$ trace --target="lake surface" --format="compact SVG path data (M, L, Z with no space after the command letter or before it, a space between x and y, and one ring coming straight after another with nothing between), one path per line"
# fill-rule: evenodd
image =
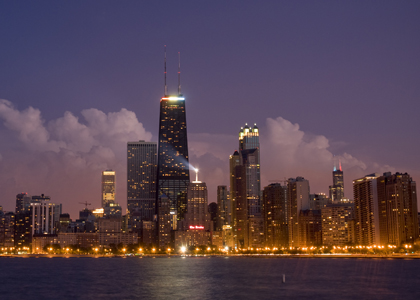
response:
M0 258L0 299L170 299L340 299L420 299L420 260L390 259L324 258L263 258L241 257L161 257L101 258L79 257L63 258L59 257L49 258ZM286 274L286 282L282 284L283 274Z

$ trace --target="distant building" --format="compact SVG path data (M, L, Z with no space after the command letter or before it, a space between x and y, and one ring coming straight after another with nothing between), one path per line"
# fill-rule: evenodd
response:
M137 221L152 221L156 212L156 206L155 208L156 198L157 158L157 143L151 142L140 141L138 142L127 142L127 206L131 216L136 212Z
M29 211L30 209L30 204L32 199L31 196L26 193L21 193L16 195L16 205L15 212L16 214L25 213Z
M337 169L335 165L332 173L333 177L333 183L334 184L329 187L330 199L334 202L339 201L344 198L344 187L343 172L341 166L341 161L339 164L339 169Z
M7 212L5 213L1 213L0 216L0 247L5 247L11 249L9 248L14 248L15 244L15 214L12 212Z
M43 197L47 200L39 200L39 202L35 202L31 203L32 209L32 236L42 234L55 234L55 222L59 220L55 208L55 204L50 202L48 197ZM33 199L38 196L32 196Z
M288 220L287 213L287 187L280 186L280 183L274 183L265 187L263 191L263 201L264 233L266 247L273 248L288 247L288 229L287 224Z
M31 204L32 200L32 197L26 193L21 193L16 195L16 206L15 213L16 211L15 220L15 246L17 249L25 247L30 249L32 241L32 208Z
M102 189L101 187L102 195L102 207L104 208L111 205L116 203L116 175L115 171L111 170L105 170L107 171L102 171Z
M236 167L240 165L240 156L238 151L234 151L233 155L230 155L229 160L229 166L230 188L231 222L233 239L234 243L234 247L238 247L237 242L238 238L237 237L237 213L236 215L237 207L237 196L238 190L236 186L237 179L236 176Z
M287 192L288 198L287 204L288 208L288 221L289 243L289 247L300 247L299 221L300 211L310 209L310 203L309 196L310 192L309 181L301 177L297 177L296 179L292 178L288 179L287 185L288 193Z
M330 199L323 193L320 193L316 194L310 194L310 209L315 210L319 210L325 207L329 204L330 204Z
M344 246L352 243L352 233L351 222L353 218L353 206L344 204L331 204L321 209L322 217L322 244L325 246Z

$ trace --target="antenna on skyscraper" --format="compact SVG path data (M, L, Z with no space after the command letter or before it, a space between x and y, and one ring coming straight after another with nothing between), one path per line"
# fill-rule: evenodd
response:
M178 52L178 58L179 62L178 69L178 95L181 95L181 83L180 79L181 81L180 76L181 72L180 71L180 52Z
M339 170L342 171L341 163L341 159L339 159Z
M166 67L166 45L164 45L164 96L168 95L167 94L167 89L166 74L167 74Z

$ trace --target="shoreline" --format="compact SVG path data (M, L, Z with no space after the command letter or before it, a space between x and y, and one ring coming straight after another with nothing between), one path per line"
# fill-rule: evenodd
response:
M355 254L206 254L202 255L198 254L183 255L177 254L167 255L169 254L153 254L131 255L106 255L80 254L82 255L74 254L16 254L0 255L0 258L125 258L169 258L188 257L192 258L197 257L222 257L227 258L231 257L254 258L320 258L324 259L333 258L343 258L348 259L352 258L363 259L387 259L385 260L394 259L420 259L420 254L393 254L389 255Z

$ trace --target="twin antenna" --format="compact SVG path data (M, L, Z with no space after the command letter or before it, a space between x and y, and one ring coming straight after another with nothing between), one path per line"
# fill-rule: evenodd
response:
M166 44L164 47L164 95L166 96L168 95L167 90L167 79L166 60ZM181 80L180 63L180 52L178 52L178 95L181 95Z

